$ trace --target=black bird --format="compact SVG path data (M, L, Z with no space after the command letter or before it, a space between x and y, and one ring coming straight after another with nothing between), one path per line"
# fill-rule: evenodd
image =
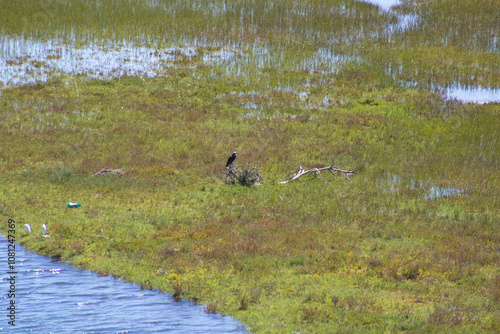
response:
M227 168L233 163L236 158L237 152L236 154L236 150L228 159L226 164L226 168Z

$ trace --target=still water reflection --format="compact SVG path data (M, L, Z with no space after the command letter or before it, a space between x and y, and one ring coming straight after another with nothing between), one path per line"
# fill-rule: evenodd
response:
M178 333L244 333L244 327L232 318L204 313L204 306L192 304L186 301L176 301L173 297L155 290L141 290L139 286L109 277L100 277L95 273L81 270L68 264L62 263L26 250L16 243L15 290L16 320L14 328L8 324L7 307L12 299L7 297L10 284L7 280L10 275L7 261L8 243L6 237L0 236L0 286L2 291L0 302L0 331L19 333L161 333L165 332Z

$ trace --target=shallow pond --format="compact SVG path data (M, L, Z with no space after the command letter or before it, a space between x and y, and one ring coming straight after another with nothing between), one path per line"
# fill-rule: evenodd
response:
M382 190L393 192L397 192L404 188L409 186L410 189L419 189L427 192L423 195L424 200L436 199L441 197L462 196L466 196L466 190L454 187L444 187L438 186L429 181L422 182L411 179L409 185L404 185L401 179L398 175L389 174L380 180L379 187Z
M393 6L400 4L401 1L399 0L362 0L362 2L365 2L370 3L379 7L384 10L388 10Z
M500 89L496 89L480 87L470 87L464 86L457 85L447 88L445 93L448 98L452 99L456 99L460 101L467 102L483 103L494 102L500 102Z
M96 45L92 43L78 46L64 44L56 40L39 41L34 39L27 39L4 36L0 36L0 88L9 87L38 82L45 82L50 79L60 76L85 75L92 78L107 79L119 77L125 75L132 76L151 77L162 76L169 67L176 66L175 61L183 57L193 57L197 55L197 46L188 46L181 48L167 48L161 49L146 47L138 47L124 42L120 44L114 43ZM237 49L224 49L203 53L202 62L209 65L223 64L226 69L226 74L234 76L245 76L245 68L252 62L259 64L259 68L267 66L272 62L272 66L279 66L279 59L271 57L265 47L254 50L249 54ZM484 103L491 102L500 102L500 89L454 85L446 89L445 95L449 98L466 102ZM337 55L328 50L320 48L316 54L300 63L299 68L322 69L324 74L335 74L339 66L349 61L361 62L363 60Z

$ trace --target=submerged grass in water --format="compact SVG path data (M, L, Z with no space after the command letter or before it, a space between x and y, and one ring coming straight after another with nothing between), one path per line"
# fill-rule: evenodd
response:
M408 44L416 50L424 40L417 29L393 33L390 41L380 42L375 34L396 21L394 16L368 4L353 2L231 2L103 2L99 8L88 2L28 2L1 4L1 10L11 13L2 24L4 40L19 40L23 34L46 45L58 40L52 64L63 58L66 45L77 54L95 46L96 56L109 45L135 45L129 56L112 58L126 64L141 59L156 60L155 76L130 74L92 78L99 71L78 75L64 70L47 82L3 88L0 100L0 188L0 219L31 224L33 233L20 231L19 240L30 249L105 274L109 274L208 304L207 312L229 314L251 326L254 332L441 331L498 331L500 287L498 143L499 105L462 104L420 87L454 81L464 73L482 72L494 88L499 72L493 67L477 69L474 62L437 80L434 74L441 70L438 56L421 61L416 51L404 53L403 73L419 70L417 77L394 76L378 58ZM236 150L238 164L257 165L265 181L251 188L222 183L226 157ZM312 178L279 185L298 163L307 168L334 165L359 172L349 182L341 177ZM499 54L482 48L454 53L452 57L495 57ZM122 169L125 175L92 176L103 167ZM10 60L42 69L46 66L21 56ZM444 196L430 195L430 189L458 189ZM400 11L421 15L407 1ZM418 80L420 88L407 88L404 80ZM81 202L82 208L67 209L67 202ZM37 233L45 222L49 239ZM137 45L150 48L143 55ZM405 42L398 34L408 34Z

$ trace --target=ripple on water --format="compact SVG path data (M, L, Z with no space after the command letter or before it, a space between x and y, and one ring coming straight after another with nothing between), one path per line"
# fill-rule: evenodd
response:
M204 313L204 306L196 305L186 301L177 301L171 296L156 290L140 290L140 286L122 281L109 276L101 277L89 271L84 271L67 264L55 262L51 259L28 251L16 244L16 316L16 333L26 332L45 333L51 332L64 333L145 333L158 332L191 333L244 333L244 327L232 318ZM0 300L2 318L6 319L6 305L11 301L5 297ZM6 281L8 277L6 265L0 267L0 281ZM2 236L0 240L0 248L7 250L7 240ZM7 252L0 252L0 263L7 263Z

